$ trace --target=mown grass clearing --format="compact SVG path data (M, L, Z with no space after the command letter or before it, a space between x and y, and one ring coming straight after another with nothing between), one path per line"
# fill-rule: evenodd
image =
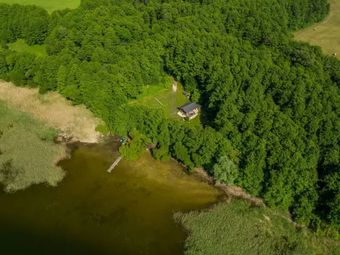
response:
M340 248L339 242L334 241L319 237L311 233L306 228L299 229L292 224L284 213L263 207L259 208L250 206L247 202L236 200L229 203L222 203L217 205L212 209L201 212L192 212L185 214L176 214L176 219L180 221L189 232L190 234L186 242L186 255L246 255L259 254L264 255L291 254L302 255L325 254L334 255L339 254Z
M33 54L37 56L42 57L47 56L46 47L45 45L29 45L24 41L26 40L19 39L14 43L8 44L9 49L14 50L12 51L27 53Z
M57 161L65 156L65 146L54 144L53 139L57 133L57 131L47 127L42 123L32 118L27 114L22 113L6 106L4 102L0 101L0 182L4 185L4 189L9 192L20 190L28 187L33 184L45 183L54 186L65 176L63 170L55 165Z
M183 90L182 86L178 86L177 92L172 91L172 88L169 86L166 88L158 86L150 86L145 88L143 92L138 99L129 101L130 104L137 104L152 108L160 108L164 109L168 116L175 117L177 113L177 107L189 101L183 94Z
M183 86L179 83L177 86L177 91L175 92L172 90L171 85L166 86L168 87L152 86L146 87L141 95L137 99L129 101L129 104L135 104L140 105L151 108L158 109L163 109L169 118L180 120L183 120L177 115L178 107L190 101L184 94ZM190 125L200 125L200 116L190 121L185 121Z
M296 40L301 41L309 42L310 44L320 46L326 54L334 55L334 52L339 59L340 55L340 0L330 0L330 14L325 20L320 23L314 25L302 30L295 33Z
M65 8L73 9L77 8L80 4L80 0L0 0L1 3L13 4L28 5L34 5L39 6L45 9L49 12L54 12L52 11L58 10L67 9Z

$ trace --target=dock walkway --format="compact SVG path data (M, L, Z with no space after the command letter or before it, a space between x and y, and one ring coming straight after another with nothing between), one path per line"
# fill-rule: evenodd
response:
M111 173L113 170L118 164L122 159L122 156L119 156L113 163L107 171L109 173Z

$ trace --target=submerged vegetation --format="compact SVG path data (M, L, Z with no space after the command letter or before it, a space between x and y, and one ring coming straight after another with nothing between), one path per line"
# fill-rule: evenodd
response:
M43 124L33 119L27 114L21 113L7 107L4 103L0 101L0 181L7 192L12 192L26 188L33 184L45 183L54 186L64 177L64 171L59 167L55 166L58 160L65 156L65 147L55 144L53 140L56 134L55 130L48 128Z
M83 0L80 7L74 10L57 11L49 15L43 8L0 4L0 40L4 49L0 52L0 78L12 81L21 86L38 86L41 93L56 90L76 104L84 104L98 116L102 118L111 132L124 136L136 131L139 138L146 137L154 147L152 151L155 158L160 159L172 156L192 169L201 166L221 181L233 182L252 194L263 197L268 205L290 211L296 221L317 228L331 228L338 232L340 227L339 106L340 62L335 58L324 56L319 48L292 41L292 32L322 19L327 15L329 8L328 0L189 0L141 1L119 0ZM169 75L180 81L193 100L202 105L202 125L192 126L168 116L163 110L144 104L128 103L139 98L146 88L166 83ZM14 43L19 39L23 39L29 44L45 44L48 56L39 57L27 52L19 52L8 49L8 44ZM130 145L136 153L140 151L141 141Z
M254 254L269 255L287 254L292 255L313 255L320 254L337 255L340 249L339 243L323 238L319 238L308 230L304 228L297 227L281 212L266 208L251 207L247 202L241 201L234 201L231 203L221 203L211 209L200 212L191 212L187 214L177 214L176 217L187 229L191 233L186 243L186 255L223 255L227 254L244 255Z
M203 209L218 200L219 192L211 186L201 182L183 172L181 167L174 160L164 161L156 161L145 151L137 161L122 160L110 175L106 171L112 162L116 144L77 144L73 146L72 155L69 159L60 162L60 166L67 172L67 176L57 188L50 188L43 185L38 185L24 192L19 192L9 195L0 192L0 236L1 254L20 255L116 255L183 255L183 242L185 238L185 230L173 221L173 212Z

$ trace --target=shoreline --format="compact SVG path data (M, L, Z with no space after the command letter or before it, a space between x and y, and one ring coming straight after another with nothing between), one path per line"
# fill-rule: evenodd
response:
M38 88L19 87L14 85L13 83L0 80L0 100L1 100L14 109L29 114L34 118L42 122L49 127L58 130L58 136L66 138L66 140L70 140L84 142L95 143L100 141L101 135L96 129L98 125L102 124L102 120L94 116L94 114L83 105L74 105L56 92L50 92L46 94L40 94Z

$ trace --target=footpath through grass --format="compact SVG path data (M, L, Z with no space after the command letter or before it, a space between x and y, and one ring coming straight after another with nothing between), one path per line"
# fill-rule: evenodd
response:
M223 203L216 205L213 209L201 212L192 212L185 214L177 214L176 217L185 227L189 232L189 236L186 242L186 255L251 255L255 254L268 255L292 254L297 255L311 255L315 254L340 255L340 246L338 242L318 237L306 229L299 229L292 224L286 216L282 213L269 208L262 208L252 207L246 202L237 200L229 203Z
M141 105L147 107L159 109L163 109L169 117L177 117L177 107L186 103L188 100L183 94L183 88L179 84L177 91L175 92L172 90L171 85L165 86L167 87L161 86L151 86L145 87L141 95L135 100L131 100L128 104L134 104Z
M64 177L64 173L62 169L56 166L57 160L65 156L65 146L54 144L53 139L57 131L47 127L42 123L32 118L27 114L22 113L8 107L0 100L0 183L4 184L4 189L9 192L12 192L26 188L33 184L45 183L54 186Z
M323 21L319 23L302 30L295 33L296 40L308 42L313 45L320 46L326 54L332 55L335 53L338 58L340 58L340 0L330 0L330 13L328 17Z
M39 6L45 9L49 12L54 12L52 11L58 10L67 9L65 8L73 9L77 8L80 4L80 0L0 0L1 3L13 4L28 5L34 5Z

